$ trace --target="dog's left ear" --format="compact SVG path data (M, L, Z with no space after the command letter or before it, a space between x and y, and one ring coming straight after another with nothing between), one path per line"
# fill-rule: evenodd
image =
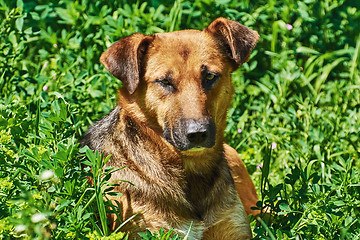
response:
M141 62L145 55L147 48L153 39L153 36L144 35L140 33L135 33L118 41L108 48L101 56L100 61L112 75L121 80L123 84L130 94L134 93L139 83L141 74Z
M220 17L213 21L204 31L208 32L213 35L225 53L235 62L236 66L240 65L247 61L253 48L254 48L259 38L259 34L257 32L246 27L237 22Z

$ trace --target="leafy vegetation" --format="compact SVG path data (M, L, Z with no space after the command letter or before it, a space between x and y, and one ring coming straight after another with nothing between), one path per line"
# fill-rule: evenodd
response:
M109 174L117 169L100 170L107 158L80 148L77 141L91 123L111 110L116 103L116 92L121 83L104 69L98 61L101 53L116 40L135 32L150 33L192 28L201 29L217 17L221 16L236 20L260 33L261 38L249 62L232 75L237 90L229 114L226 134L231 145L236 148L245 162L258 189L260 200L259 206L268 206L271 210L257 221L252 218L252 226L255 239L360 239L360 66L360 2L348 0L327 0L243 1L227 0L167 1L133 2L122 0L109 1L81 0L76 1L64 0L49 2L45 0L22 1L0 0L0 222L0 238L9 239L20 237L26 239L122 239L127 237L120 231L109 235L106 228L105 210L116 212L116 208L102 198ZM177 239L162 231L158 233L142 233L143 239ZM96 179L93 185L87 183L86 175ZM93 169L83 168L84 161Z

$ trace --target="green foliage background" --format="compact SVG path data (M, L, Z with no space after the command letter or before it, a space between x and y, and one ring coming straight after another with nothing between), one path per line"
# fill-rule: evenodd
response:
M106 159L85 150L80 152L77 142L88 126L111 110L116 105L116 92L121 83L109 74L99 62L100 54L113 43L123 37L139 31L145 34L191 28L202 29L220 15L235 20L259 32L261 38L249 61L233 74L236 93L228 118L226 133L229 143L236 148L245 162L258 189L261 205L271 206L272 211L257 221L251 218L255 239L360 239L360 233L360 66L360 2L349 0L276 0L158 1L140 2L122 1L68 0L50 1L42 0L24 1L0 0L0 237L4 239L22 238L29 239L122 239L125 235L120 232L109 236L103 217L110 203L101 201L102 191L107 185L107 176L114 169L109 169L104 173L97 171ZM161 231L157 233L142 233L143 239L176 239ZM101 180L91 187L84 177L94 173ZM92 173L87 168L82 170L81 164L85 158L93 169Z

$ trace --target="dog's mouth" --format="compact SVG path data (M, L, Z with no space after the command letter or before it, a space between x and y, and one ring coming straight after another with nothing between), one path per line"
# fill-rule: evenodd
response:
M189 152L200 152L208 148L202 147L195 147L187 150Z
M181 151L197 152L202 151L215 145L216 128L212 118L203 118L198 120L190 119L182 119L176 123L174 127L165 127L164 132L164 136L166 140L170 143L176 148Z

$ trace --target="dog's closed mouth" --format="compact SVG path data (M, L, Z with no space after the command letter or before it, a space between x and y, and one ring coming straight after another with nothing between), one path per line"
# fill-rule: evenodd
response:
M208 148L202 147L196 147L192 148L185 151L192 152L199 152L204 150Z

